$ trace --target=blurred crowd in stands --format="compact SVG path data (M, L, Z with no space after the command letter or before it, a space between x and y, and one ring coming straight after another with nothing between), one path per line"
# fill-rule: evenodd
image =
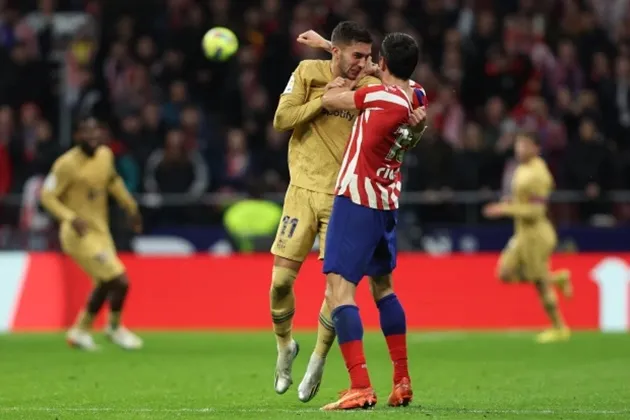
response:
M515 132L520 129L536 130L542 140L544 156L552 167L559 189L579 191L589 202L577 209L578 218L615 211L618 218L629 218L628 208L610 208L599 199L609 190L630 189L630 0L621 0L201 0L0 0L0 195L22 192L27 179L46 173L57 156L72 143L59 137L64 111L74 118L89 111L107 119L111 128L111 142L120 172L132 192L187 193L192 201L206 192L245 192L253 186L267 192L283 192L288 182L286 147L289 133L276 133L271 125L277 99L299 60L326 56L294 42L298 34L311 28L327 36L340 20L357 20L372 29L378 46L382 34L398 30L413 34L422 46L423 56L415 77L428 92L430 129L423 143L410 155L405 176L406 190L426 192L437 203L446 203L454 191L505 190L514 168L511 151ZM203 55L199 43L206 29L218 25L230 27L238 34L242 44L237 57L226 63L209 62ZM444 220L444 204L437 205L422 214L429 219ZM78 11L90 19L64 38Z

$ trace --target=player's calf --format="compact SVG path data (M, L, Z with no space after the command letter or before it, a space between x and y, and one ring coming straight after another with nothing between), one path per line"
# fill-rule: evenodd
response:
M121 276L109 281L109 294L108 296L110 308L110 319L105 331L108 338L115 344L125 349L130 350L139 349L143 347L143 341L138 336L121 325L121 317L128 293L129 285L126 275Z
M288 347L292 341L292 320L295 313L295 300L293 288L294 283L297 276L297 271L293 268L281 266L273 266L272 279L270 294L270 299L271 315L273 324L274 332L276 336L277 344L280 349Z
M386 341L394 369L393 382L394 387L387 404L393 406L400 406L407 405L411 402L413 393L411 389L406 340L406 316L402 306L392 287L392 275L370 277L370 285L374 299L379 311L380 326Z
M542 304L553 326L552 332L545 332L541 338L540 336L536 339L540 342L555 341L556 336L562 339L568 339L569 335L566 325L558 306L557 297L551 283L547 280L539 280L535 282L536 289Z
M109 283L100 282L92 291L84 310L80 312L74 326L68 332L66 336L66 340L69 345L75 348L91 351L96 349L97 347L90 333L94 320L106 301L109 293Z
M298 397L303 402L307 402L313 399L317 394L319 390L323 376L326 358L330 349L334 343L336 335L334 324L331 318L331 311L325 300L320 310L317 337L317 342L314 351L309 360L306 372L298 388Z
M277 394L284 394L292 384L292 365L299 352L299 344L292 339L292 322L295 312L295 300L293 286L301 263L284 259L276 258L272 273L272 279L270 293L270 299L271 315L278 353L276 363L274 378L274 388Z
M87 331L91 329L94 320L98 313L102 308L109 294L110 286L107 282L99 282L92 291L88 300L85 310L79 314L75 327Z
M363 325L354 298L356 289L356 285L337 274L329 273L327 277L327 286L326 295L327 303L332 310L332 316L340 347L351 381L351 390L372 388L367 368L363 345Z

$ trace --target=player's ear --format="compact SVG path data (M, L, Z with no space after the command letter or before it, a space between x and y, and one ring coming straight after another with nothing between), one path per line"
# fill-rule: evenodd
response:
M332 55L337 58L340 56L341 52L340 48L337 46L333 45L331 51Z

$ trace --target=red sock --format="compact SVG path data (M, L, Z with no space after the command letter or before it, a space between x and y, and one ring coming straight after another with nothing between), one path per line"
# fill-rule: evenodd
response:
M340 345L341 351L348 371L350 376L352 389L359 389L371 387L371 384L367 368L362 341L356 340L344 343Z
M408 362L406 340L406 334L398 334L396 335L392 335L386 336L386 340L391 358L394 368L394 384L398 383L404 378L410 378L408 370Z

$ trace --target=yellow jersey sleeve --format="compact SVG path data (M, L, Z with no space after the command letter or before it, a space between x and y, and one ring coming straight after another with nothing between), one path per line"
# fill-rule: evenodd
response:
M62 156L54 164L50 172L47 176L42 187L40 197L42 206L56 218L60 222L73 220L77 215L59 199L66 191L72 182L73 174L72 166L70 162Z
M273 125L276 130L283 131L294 129L295 127L308 122L320 113L322 109L322 102L320 97L307 101L309 90L304 79L305 63L301 62L291 76L283 93L281 94L277 108L274 116Z

